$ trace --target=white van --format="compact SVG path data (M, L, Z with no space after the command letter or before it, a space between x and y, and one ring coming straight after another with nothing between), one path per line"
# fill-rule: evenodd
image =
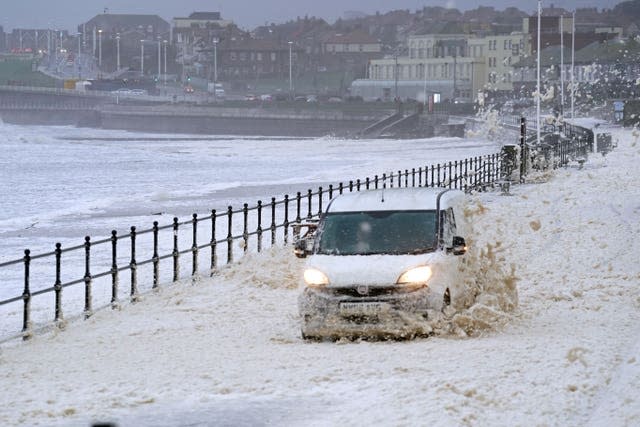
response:
M302 338L336 338L347 336L409 337L419 333L424 324L437 311L443 310L458 294L461 284L457 277L460 259L466 252L464 217L462 212L465 195L462 191L439 188L391 188L343 194L332 199L314 231L295 243L296 256L307 258L303 278L303 291L299 298L299 309L302 320Z

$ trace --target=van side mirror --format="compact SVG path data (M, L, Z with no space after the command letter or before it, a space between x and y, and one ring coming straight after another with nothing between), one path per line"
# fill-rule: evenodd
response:
M453 238L451 251L455 255L462 255L466 253L468 248L467 249L466 243L464 238L459 236L454 236Z
M312 253L313 249L313 244L314 242L312 237L308 238L302 238L296 241L294 245L294 253L296 257L301 258L305 258L307 255Z

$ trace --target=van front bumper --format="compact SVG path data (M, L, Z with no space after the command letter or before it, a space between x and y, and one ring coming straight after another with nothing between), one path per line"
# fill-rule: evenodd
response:
M343 337L383 338L410 338L417 335L427 335L432 331L428 321L433 310L438 308L429 306L430 289L426 286L412 291L405 291L392 287L381 289L374 288L368 295L357 295L356 288L344 288L340 289L330 288L305 288L299 299L299 309L302 320L302 335L306 338L326 338L335 339Z

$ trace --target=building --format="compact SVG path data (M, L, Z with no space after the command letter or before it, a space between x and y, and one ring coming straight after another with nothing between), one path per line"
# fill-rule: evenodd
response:
M290 59L295 64L303 51L295 46L285 43L280 43L270 40L258 40L250 38L242 39L226 40L219 45L217 51L217 72L219 80L231 81L235 80L250 81L273 77L283 79L288 78L289 74ZM207 73L211 79L211 70Z
M5 52L6 50L6 35L2 26L0 26L0 52Z
M572 39L572 33L573 21L572 16L567 15L563 16L542 16L540 20L541 22L540 41L542 49L552 46L558 46L561 42L561 33L563 33L563 41L566 47L570 47ZM614 28L603 28L600 26L586 25L576 19L575 49L579 50L594 42L601 42L605 40L610 40L618 36L618 29ZM532 54L536 54L537 50L537 16L532 16L523 19L523 31L528 37L531 47Z
M324 43L324 51L328 53L344 55L359 55L380 54L382 50L382 43L368 34L360 30L355 31L347 34L335 34L328 38Z
M528 39L528 35L521 32L516 32L506 35L495 35L487 36L477 40L470 44L475 48L476 58L486 58L486 88L493 91L512 91L514 88L514 65L526 56L528 56L530 51Z
M129 14L113 14L104 12L77 27L83 53L94 56L98 61L102 71L116 71L119 64L121 69L129 69L141 72L145 66L145 73L159 74L158 67L152 68L152 64L157 64L158 60L157 45L161 45L170 38L170 24L157 15ZM141 45L144 45L144 58L141 58L142 52Z
M360 82L356 86L361 93L353 93L365 97L387 99L396 97L403 98L423 99L427 96L436 94L443 100L472 102L480 91L490 90L499 91L509 91L513 89L513 66L527 52L528 46L525 33L514 33L506 35L496 35L481 37L465 34L429 34L408 36L406 55L398 53L379 60L370 61L368 75L373 91L365 91L366 83Z

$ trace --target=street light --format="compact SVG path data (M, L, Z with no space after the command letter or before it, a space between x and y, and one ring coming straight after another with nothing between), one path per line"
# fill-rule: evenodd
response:
M218 40L217 38L213 40L214 46L214 84L217 83L218 78L217 71L217 48ZM214 93L215 95L215 91L214 89Z
M117 70L119 71L121 66L120 61L120 34L118 33L116 34L117 60Z
M102 29L99 29L98 32L99 40L98 38L99 48L99 66L101 69L102 65Z
M141 60L140 58L141 64L141 68L140 66L141 72L141 76L144 76L144 40L140 40L141 44Z
M293 93L292 74L292 46L293 42L292 41L288 41L289 49L289 91L290 99L294 98L292 97Z
M164 48L164 84L166 87L167 79L167 45L168 41L167 40L163 40Z
M158 52L157 50L158 62L158 72L157 81L159 81L162 70L161 69L161 39L159 36L157 40L157 44Z
M81 51L81 39L82 33L79 32L75 35L77 35L78 43L78 49L76 61L78 69L78 80L81 80L81 65L80 61Z

